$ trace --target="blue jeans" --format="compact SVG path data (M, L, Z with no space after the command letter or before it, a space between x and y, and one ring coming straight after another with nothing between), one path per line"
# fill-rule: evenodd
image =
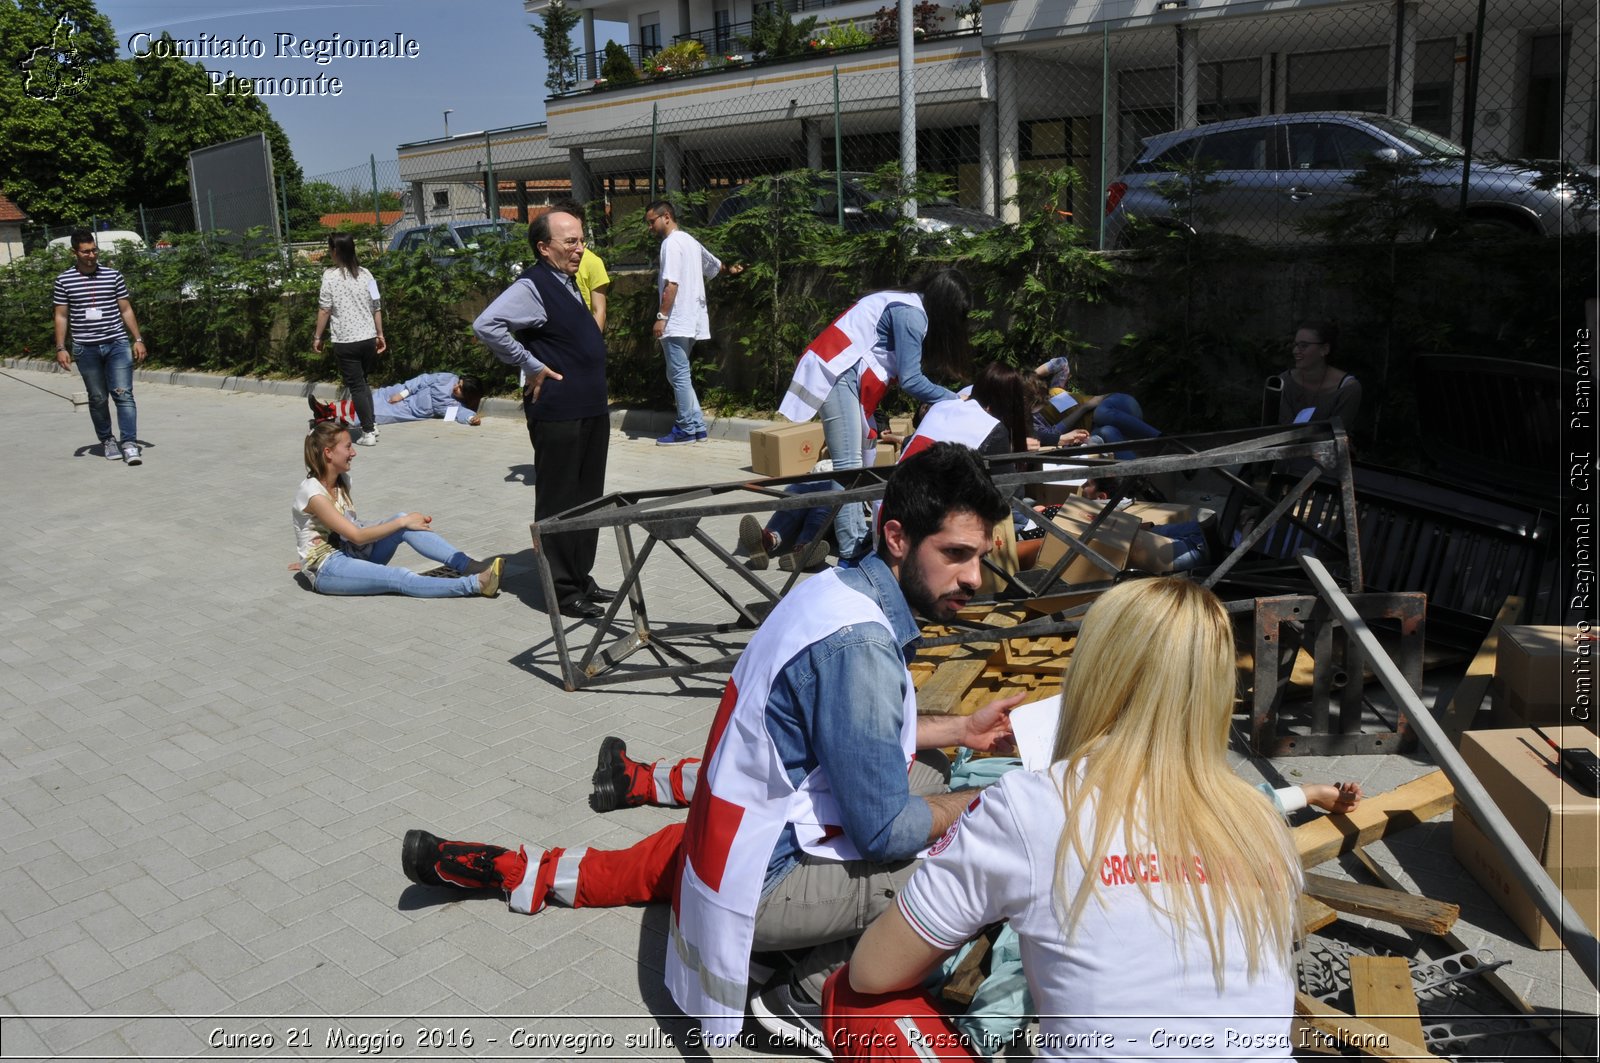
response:
M124 338L92 344L74 343L72 352L87 391L90 416L99 439L103 442L113 438L108 398L115 402L121 443L137 441L137 417L133 389L133 366L130 342Z
M1136 399L1124 393L1114 393L1105 397L1093 411L1093 433L1106 443L1115 444L1130 439L1156 438L1161 435L1160 430L1143 421L1141 408ZM1116 451L1118 459L1129 460L1135 457L1133 451Z
M792 549L815 540L821 533L830 507L819 506L810 508L781 510L774 513L765 526L766 530L774 532L779 538L781 546L785 549ZM831 492L839 490L839 485L831 481L822 481L817 483L792 485L785 488L786 493L797 494Z
M861 468L864 445L864 426L859 394L859 365L848 370L837 380L819 409L826 443L836 472ZM869 530L865 504L856 503L842 506L834 522L840 560L851 560L870 549Z
M694 388L689 360L690 353L695 343L694 337L662 336L659 341L665 358L667 379L674 393L676 412L675 425L679 431L688 434L695 434L706 431L706 427Z
M363 547L343 546L324 560L315 573L314 586L318 593L349 596L393 593L422 598L474 596L482 592L479 580L475 574L452 579L424 576L405 569L387 567L402 541L428 559L461 571L472 564L472 559L435 533L427 531L401 530Z

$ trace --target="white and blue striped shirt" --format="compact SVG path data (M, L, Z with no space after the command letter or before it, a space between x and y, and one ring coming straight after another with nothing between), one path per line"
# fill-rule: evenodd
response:
M126 283L120 271L104 266L97 266L93 272L86 275L75 267L67 269L56 277L53 289L53 304L68 306L72 341L77 344L96 344L126 338L118 301L131 298Z

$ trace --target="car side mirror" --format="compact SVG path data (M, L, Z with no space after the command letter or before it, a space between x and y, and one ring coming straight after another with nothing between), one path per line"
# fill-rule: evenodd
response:
M1378 149L1373 155L1374 160L1389 163L1395 163L1399 161L1399 154L1397 150L1391 147Z

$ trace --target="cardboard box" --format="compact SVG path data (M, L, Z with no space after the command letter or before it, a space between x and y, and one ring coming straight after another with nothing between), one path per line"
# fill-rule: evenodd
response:
M806 474L820 460L823 447L823 430L819 422L801 423L781 423L751 431L750 437L752 470L759 475L773 477Z
M1522 727L1586 723L1592 731L1596 725L1592 686L1596 648L1591 640L1581 644L1589 653L1584 674L1589 680L1582 691L1585 700L1580 707L1579 670L1572 666L1579 662L1580 635L1573 627L1517 625L1503 628L1497 645L1492 717L1497 727ZM1582 707L1585 717L1573 716L1573 710Z
M1019 566L1014 521L1009 518L1004 518L994 525L992 547L988 560L1009 574L1015 574ZM1005 581L994 575L988 568L983 567L980 593L993 594L1005 589Z
M1037 502L1043 504L1060 504L1072 499L1080 498L1079 489L1093 473L1089 467L1050 463L1043 463L1042 474L1053 477L1046 481L1027 485L1027 494Z
M1600 891L1597 887L1597 837L1600 833L1600 802L1560 775L1557 754L1530 728L1468 731L1461 738L1461 755L1516 831L1593 931L1600 928ZM1554 928L1541 917L1530 896L1517 882L1481 826L1458 803L1451 831L1454 854L1538 949L1557 949L1563 947ZM1600 753L1600 740L1585 728L1569 726L1545 729L1551 739L1564 746L1581 746Z
M1134 541L1139 532L1139 519L1122 511L1109 514L1088 543L1089 548L1108 560L1120 570L1126 565ZM1057 525L1080 539L1088 532L1089 526L1104 504L1080 499L1066 499L1054 520ZM1061 577L1069 584L1105 582L1112 576L1086 558L1077 555L1064 571ZM1034 570L1048 570L1067 550L1066 544L1048 533L1034 566Z

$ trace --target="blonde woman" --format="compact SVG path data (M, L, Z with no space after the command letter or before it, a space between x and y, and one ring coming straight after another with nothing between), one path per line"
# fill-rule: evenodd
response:
M836 1059L880 1058L882 1019L911 1015L947 1059L968 1057L927 998L913 989L935 962L992 922L1007 920L1020 937L1024 971L1040 1019L1040 1056L1288 1058L1294 985L1290 960L1300 868L1285 825L1273 805L1231 772L1224 751L1235 691L1234 643L1228 615L1215 596L1194 583L1172 578L1125 583L1107 592L1086 615L1065 683L1054 765L1046 772L1011 772L974 802L898 896L897 903L867 930L848 965L831 979L823 1004Z
M357 442L363 445L375 445L379 438L375 423L372 390L367 378L375 367L377 357L386 351L378 286L371 273L359 264L354 236L348 233L337 233L329 237L329 255L334 265L324 271L319 292L318 311L314 327L313 350L321 353L324 331L331 326L332 349L359 419L362 433Z
M504 558L479 564L431 530L431 515L403 512L383 521L369 524L358 521L350 491L349 471L356 453L347 428L330 422L317 424L304 439L305 478L297 489L292 508L300 570L318 593L334 595L364 595L390 593L427 598L473 596L495 597L498 593ZM402 542L424 556L462 574L452 579L429 577L387 564Z

